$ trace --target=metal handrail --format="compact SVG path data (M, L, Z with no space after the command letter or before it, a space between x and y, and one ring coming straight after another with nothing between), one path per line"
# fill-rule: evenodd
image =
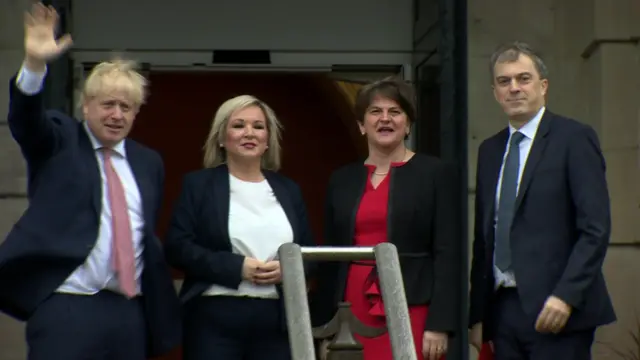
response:
M301 247L293 242L282 245L278 250L278 254L282 273L282 282L285 307L292 358L298 360L315 360L315 351L308 302L303 260L349 261L366 260L372 259L376 261L377 269L393 356L394 360L417 360L408 309L400 267L398 253L396 247L390 243L383 243L373 247L329 247L325 246L311 247Z

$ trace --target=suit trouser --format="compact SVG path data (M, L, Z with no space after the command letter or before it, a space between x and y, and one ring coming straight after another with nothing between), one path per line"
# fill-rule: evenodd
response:
M76 295L55 293L42 303L27 322L26 333L28 348L28 360L145 360L146 339L144 317L140 299L130 300L119 294L108 291L102 291L94 295Z
M591 360L591 349L594 339L595 329L572 332L562 332L558 334L542 334L535 331L535 324L538 314L530 315L524 312L516 288L500 288L496 294L494 312L494 331L493 340L495 352L495 360Z
M212 359L229 360L291 360L288 336L283 325L282 308L279 300L226 296L203 296L190 301L185 309L183 349L184 353L183 360L208 360Z

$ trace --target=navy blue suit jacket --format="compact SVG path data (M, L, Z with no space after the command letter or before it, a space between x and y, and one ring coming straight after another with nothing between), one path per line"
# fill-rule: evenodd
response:
M595 131L589 126L546 110L541 120L522 175L511 231L511 256L518 289L523 309L532 316L537 316L549 296L554 295L572 306L573 310L564 330L569 331L588 329L613 322L616 318L602 272L602 266L608 247L611 228L609 197L605 173L605 163ZM497 184L509 135L507 128L481 143L478 154L473 255L471 278L469 326L483 321L484 336L489 340L493 335L494 276L493 271L494 241L494 225Z
M86 259L97 241L101 208L101 180L95 152L82 123L59 112L45 111L42 94L27 96L17 89L14 77L11 81L8 123L13 136L19 145L27 163L29 207L12 229L0 247L0 311L22 321L28 320L31 315ZM169 351L178 345L181 340L179 305L168 266L165 261L160 242L154 233L157 216L162 200L164 173L162 158L154 151L128 139L125 143L127 157L141 193L145 224L142 284L143 299L149 338L148 349L150 357Z
M165 253L170 264L185 272L185 279L180 296L183 304L200 295L214 283L237 290L242 280L242 269L244 256L232 253L232 249L228 231L230 193L229 174L226 164L214 168L195 171L185 176L182 191L175 207L165 243ZM306 208L299 186L285 176L269 171L264 171L264 175L283 209L292 227L295 243L305 246L315 246L306 213ZM312 263L306 262L305 267L308 277L312 272Z

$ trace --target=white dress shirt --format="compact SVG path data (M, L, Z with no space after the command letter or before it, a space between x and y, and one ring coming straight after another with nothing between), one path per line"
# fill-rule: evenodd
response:
M518 131L525 136L519 144L520 158L520 163L517 188L519 190L522 177L530 151L532 145L541 120L546 107L542 107L534 117L534 118L518 130L509 124L509 131L510 135L506 147L497 185L494 224L494 229L497 222L497 218L501 185L504 168L504 163L508 154L509 148L509 141L514 132ZM516 287L516 281L514 273L510 270L503 272L495 265L495 255L493 264L495 283L496 288L501 286L506 287Z
M91 295L105 289L120 292L118 281L112 265L111 257L112 251L112 217L108 196L103 154L98 150L103 147L90 130L85 121L84 127L95 150L95 155L100 169L102 196L99 228L95 245L84 263L73 272L58 289L57 292L74 294ZM140 286L139 281L143 267L142 255L143 249L144 223L143 206L140 194L135 178L128 162L124 142L122 141L112 148L114 153L111 159L113 166L123 185L127 202L132 234L136 264L137 290L140 294ZM23 67L19 72L16 82L18 89L26 95L33 95L41 92L46 73L35 73Z

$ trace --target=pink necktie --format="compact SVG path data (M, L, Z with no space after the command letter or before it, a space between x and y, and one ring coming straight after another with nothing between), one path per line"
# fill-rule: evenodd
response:
M104 160L104 167L107 181L108 195L112 217L112 264L117 276L122 291L127 297L132 298L136 295L135 262L131 228L124 188L121 181L114 168L111 160L112 150L103 148Z

